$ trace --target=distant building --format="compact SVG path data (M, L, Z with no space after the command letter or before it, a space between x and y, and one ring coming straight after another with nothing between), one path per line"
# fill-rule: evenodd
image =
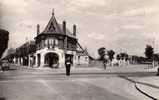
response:
M22 55L14 57L17 59L21 59L19 60L13 60L18 62L20 62L19 63L23 61L23 63L26 62L25 66L26 65L28 65L40 67L60 67L64 66L65 59L68 57L70 57L73 63L73 65L82 64L89 64L89 56L87 51L83 49L79 43L78 44L78 40L76 36L77 32L76 31L76 25L73 25L73 31L68 30L66 26L66 21L63 21L60 25L57 21L53 11L51 18L48 23L44 30L41 33L40 30L40 26L38 23L37 28L37 37L36 35L34 44L36 49L31 52L27 52L23 49L26 54L22 53ZM27 46L27 44L25 48L30 50L28 45L28 48Z

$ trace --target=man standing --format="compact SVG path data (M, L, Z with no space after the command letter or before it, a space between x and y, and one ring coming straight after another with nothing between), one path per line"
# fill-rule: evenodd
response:
M71 58L69 57L67 57L65 61L66 72L66 76L70 76L70 72L72 61L71 63Z
M105 55L103 61L104 69L106 70L107 65L108 61L108 55Z
M107 60L105 59L104 58L103 63L104 68L106 71L107 64Z

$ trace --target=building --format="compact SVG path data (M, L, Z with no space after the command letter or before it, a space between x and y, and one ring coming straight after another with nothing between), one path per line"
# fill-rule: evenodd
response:
M88 52L81 47L76 36L77 32L76 31L76 25L73 25L73 29L72 32L67 28L66 21L63 21L62 24L58 23L53 12L49 21L44 30L40 32L40 26L38 23L37 28L37 37L36 35L34 44L36 48L36 50L30 51L33 49L29 49L29 50L30 52L23 53L25 51L24 49L21 55L15 57L15 61L18 61L20 64L20 61L24 63L24 59L28 66L29 65L30 65L38 67L53 67L51 68L63 67L65 62L66 57L70 57L72 61L74 66L78 64L89 64L89 57ZM21 47L19 48L27 48L26 49L30 48L30 44L26 45L25 43L26 46L24 47L24 45ZM19 52L18 50L20 49L16 50ZM19 59L21 60L17 60L18 59Z

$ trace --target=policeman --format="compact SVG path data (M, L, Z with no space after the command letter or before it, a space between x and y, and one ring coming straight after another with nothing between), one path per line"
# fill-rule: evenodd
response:
M66 72L66 76L70 76L70 71L72 62L71 61L70 57L67 57L65 61Z

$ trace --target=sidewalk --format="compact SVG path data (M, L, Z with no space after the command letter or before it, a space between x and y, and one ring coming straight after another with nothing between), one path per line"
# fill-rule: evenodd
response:
M157 76L155 77L150 77L142 78L138 79L135 85L138 90L142 93L146 95L154 100L159 100L159 77Z

